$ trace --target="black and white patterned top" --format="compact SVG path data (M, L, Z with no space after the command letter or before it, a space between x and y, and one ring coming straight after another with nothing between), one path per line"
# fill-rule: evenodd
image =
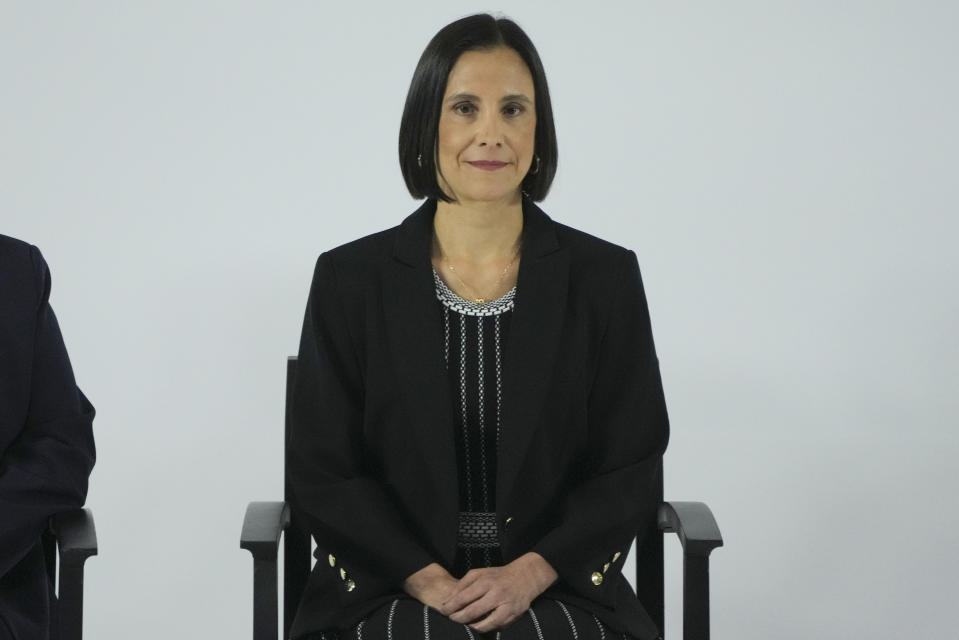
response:
M495 504L497 457L501 426L502 390L502 363L516 292L515 286L502 297L483 303L470 302L453 292L434 269L434 281L443 319L445 359L453 401L455 436L458 470L460 514L456 573L461 574L472 568L502 564Z

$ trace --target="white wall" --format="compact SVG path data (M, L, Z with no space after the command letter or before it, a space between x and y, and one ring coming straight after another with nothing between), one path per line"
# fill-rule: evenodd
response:
M416 206L404 189L395 154L399 118L413 66L432 33L451 20L485 7L505 11L528 30L547 65L560 141L561 169L545 208L554 218L636 249L644 272L673 427L667 462L667 497L705 500L713 507L728 544L712 556L712 601L714 638L953 638L959 625L956 484L959 279L956 163L959 144L955 2L847 2L549 3L526 1L491 8L449 0L412 3L226 2L3 2L0 13L0 231L40 245L54 272L53 297L80 383L97 407L98 462L89 493L103 551L87 565L86 631L89 639L234 638L251 635L251 562L237 542L245 502L280 497L284 359L295 350L313 262L319 251L397 223ZM669 540L669 633L676 639L679 610L679 543Z

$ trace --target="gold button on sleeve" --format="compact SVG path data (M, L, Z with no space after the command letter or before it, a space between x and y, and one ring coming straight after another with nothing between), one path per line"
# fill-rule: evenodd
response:
M341 580L346 580L347 576L347 572L342 568L340 568L339 575L340 573Z
M608 562L604 564L603 569L603 573L606 573L610 567L611 565L612 564Z
M613 555L612 562L615 562L620 558L621 554L620 552L617 552Z
M602 574L598 572L593 572L591 576L591 580L594 585L597 586L601 585L604 579Z
M336 563L336 559L334 555L329 553L328 558L328 562L330 567L334 567Z
M355 582L351 579L350 579L345 582L346 589L348 592L352 592L356 587L356 586Z

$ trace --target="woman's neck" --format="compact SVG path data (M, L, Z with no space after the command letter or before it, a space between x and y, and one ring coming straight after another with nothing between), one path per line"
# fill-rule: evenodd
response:
M438 201L433 225L438 247L434 245L434 254L440 250L450 261L478 265L501 262L504 258L508 260L515 255L523 225L522 201L518 198L509 204L497 203L458 204Z

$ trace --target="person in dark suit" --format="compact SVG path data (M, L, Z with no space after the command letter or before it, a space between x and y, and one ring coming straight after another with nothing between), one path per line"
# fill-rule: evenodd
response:
M509 19L477 14L445 26L427 46L414 73L400 129L400 163L410 193L426 202L397 226L320 254L305 313L292 406L289 471L295 504L317 543L316 562L293 625L291 637L388 639L494 637L501 640L627 637L650 639L660 634L621 573L632 537L656 512L655 476L669 436L665 401L637 259L634 252L552 220L535 203L545 197L556 171L557 147L546 77L540 59L526 34Z
M38 248L0 234L0 640L46 640L57 637L53 617L55 601L39 539L51 515L84 505L88 479L95 457L92 424L95 410L77 386L64 343L49 298L51 283L49 270Z

